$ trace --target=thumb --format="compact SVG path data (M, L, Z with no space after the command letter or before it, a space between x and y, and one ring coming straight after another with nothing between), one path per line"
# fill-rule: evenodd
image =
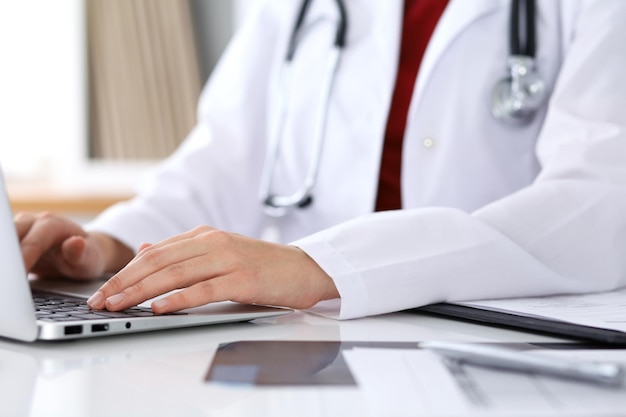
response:
M104 266L104 261L98 244L82 236L73 236L66 239L61 246L61 261L63 265L59 265L59 269L66 272L66 274L74 278L93 278L102 275Z

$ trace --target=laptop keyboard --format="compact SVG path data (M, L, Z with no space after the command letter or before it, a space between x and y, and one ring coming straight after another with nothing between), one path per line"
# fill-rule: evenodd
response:
M35 306L35 314L37 319L52 322L63 322L83 320L98 320L116 318L121 318L148 317L157 315L150 308L144 307L133 307L123 311L92 310L83 299L64 295L54 294L38 291L33 291L33 299ZM169 313L172 314L187 314L185 313Z

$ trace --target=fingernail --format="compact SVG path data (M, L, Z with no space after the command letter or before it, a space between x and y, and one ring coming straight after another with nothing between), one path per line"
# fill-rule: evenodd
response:
M151 304L153 308L162 309L166 308L168 306L169 302L167 299L160 299L162 300L158 300Z
M109 297L108 299L107 297L107 303L113 305L119 304L125 297L124 293L120 293Z
M102 292L100 291L96 291L87 301L88 306L92 308L100 308L103 306L105 299L104 301L104 296Z

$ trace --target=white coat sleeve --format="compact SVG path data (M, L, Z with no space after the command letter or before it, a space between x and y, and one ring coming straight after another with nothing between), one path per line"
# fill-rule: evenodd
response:
M547 116L537 144L537 153L542 169L533 184L472 213L438 207L372 214L359 218L293 243L307 252L333 279L341 295L341 301L319 303L312 311L343 319L386 313L436 302L601 291L626 285L626 49L626 7L615 1L615 8L591 7L581 12L575 33L551 99Z

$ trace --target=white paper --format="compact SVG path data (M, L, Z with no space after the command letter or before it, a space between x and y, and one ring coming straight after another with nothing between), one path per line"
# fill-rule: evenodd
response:
M579 295L571 295L494 300L456 303L457 304L497 311L512 312L525 316L545 318L601 328L610 329L626 332L626 287L616 291Z
M356 348L343 353L362 393L371 416L474 416L478 415L499 416L580 416L621 415L626 409L626 386L614 388L526 373L504 371L444 361L434 353L417 349L409 350ZM568 350L550 351L542 350L535 354L547 354L560 357L603 360L607 351L595 350L583 354ZM609 351L615 361L626 363L626 351Z
M342 352L374 416L387 416L424 415L433 416L463 413L468 409L469 405L462 391L456 386L455 381L446 367L435 354L428 351L403 349L383 349L356 348ZM438 389L430 389L434 385Z

